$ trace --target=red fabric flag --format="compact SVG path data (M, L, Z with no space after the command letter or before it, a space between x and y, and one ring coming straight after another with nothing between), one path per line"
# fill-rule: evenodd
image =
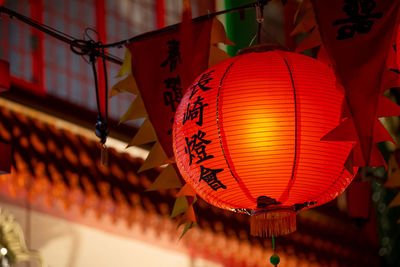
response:
M1 60L0 61L0 92L3 92L10 89L10 75L9 64L7 61Z
M153 35L151 37L138 41L132 43L127 46L132 56L132 73L136 80L142 98L150 120L156 132L159 141L168 157L173 157L172 142L172 129L174 114L177 107L186 89L195 78L208 67L211 27L212 23L212 19L192 23L189 19L188 13L184 22L176 29L167 30Z
M105 71L103 63L104 63L102 58L98 58L97 61L98 88L99 105L99 109L102 116L107 119L106 116L107 111L106 108L106 101L108 101L106 94L106 90L105 75L108 75L103 71ZM99 41L104 42L107 38L106 23L104 23L104 19L106 16L106 7L105 0L98 0L96 4L96 29L98 33Z
M377 117L400 114L400 108L381 95L386 88L381 88L387 55L392 44L394 34L398 25L398 18L399 1L359 0L333 0L329 1L321 0L312 0L323 44L330 58L338 79L345 89L345 100L343 112L344 122L326 136L324 140L341 140L345 138L356 142L349 159L356 166L377 166L386 165L375 144L392 138L380 123Z
M4 2L4 0L0 0L0 7Z
M400 27L399 25L397 30L396 47L396 57L397 65L400 69Z

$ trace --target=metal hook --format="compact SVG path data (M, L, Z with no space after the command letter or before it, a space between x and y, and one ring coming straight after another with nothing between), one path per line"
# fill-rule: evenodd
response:
M260 3L260 1L258 0L258 3L256 7L256 17L257 15L256 19L258 23L262 23L264 20L263 15L263 11L264 5Z

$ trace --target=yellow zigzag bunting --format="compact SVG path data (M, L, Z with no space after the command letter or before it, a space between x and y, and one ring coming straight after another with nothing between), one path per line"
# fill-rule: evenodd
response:
M123 63L116 77L121 77L125 76L129 74L131 74L131 55L128 49L126 49L125 52Z
M112 88L109 95L110 98L120 93L126 92L131 93L135 95L139 95L138 87L134 78L132 75L128 75L127 77L120 81L112 87Z
M151 185L146 191L151 191L168 189L175 188L181 188L182 186L181 182L173 166L172 165L168 165L167 167L163 169L159 175Z
M129 107L122 117L119 123L122 123L126 121L147 117L147 113L142 99L140 98L142 97L137 96L133 102Z
M159 142L156 142L150 151L148 156L142 165L138 172L140 172L163 165L168 158L161 145Z
M136 134L129 143L127 147L133 146L137 146L157 141L157 138L153 127L151 123L148 119L146 119L141 126Z

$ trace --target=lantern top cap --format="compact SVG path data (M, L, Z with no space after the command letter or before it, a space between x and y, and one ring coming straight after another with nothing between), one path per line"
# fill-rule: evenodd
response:
M288 48L276 43L263 43L265 44L260 44L249 47L246 47L239 50L237 54L240 55L251 53L255 53L271 51L274 50L289 51Z

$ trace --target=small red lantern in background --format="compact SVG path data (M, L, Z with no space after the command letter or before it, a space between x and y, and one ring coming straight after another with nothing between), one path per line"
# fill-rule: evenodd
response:
M2 92L6 91L10 89L10 75L9 64L7 61L1 60L0 61L0 92Z
M358 224L361 225L365 223L369 220L371 211L371 186L369 180L363 180L359 172L351 184L349 186L347 190L347 207L348 213L351 218L355 219Z
M275 236L292 232L296 229L295 216L297 211L326 203L340 194L349 184L353 177L344 167L344 163L352 147L352 142L343 142L321 141L322 137L339 124L343 97L335 86L335 77L333 71L325 65L310 57L288 52L275 50L266 52L255 52L244 54L220 63L201 74L187 91L178 108L175 116L173 137L174 151L177 165L183 177L199 196L214 206L238 212L245 212L252 215L251 231L253 235L264 236Z

